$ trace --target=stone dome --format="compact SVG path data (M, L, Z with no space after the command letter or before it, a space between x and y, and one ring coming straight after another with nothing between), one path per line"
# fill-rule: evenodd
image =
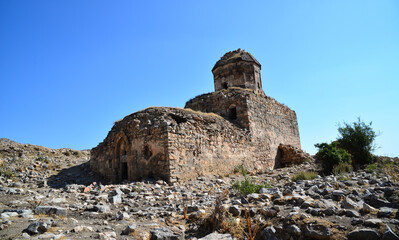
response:
M261 67L261 65L253 56L253 55L246 51L239 48L239 49L232 51L226 53L215 65L212 70L212 71L218 67L225 65L229 63L232 63L241 61L252 62L256 64L260 67Z

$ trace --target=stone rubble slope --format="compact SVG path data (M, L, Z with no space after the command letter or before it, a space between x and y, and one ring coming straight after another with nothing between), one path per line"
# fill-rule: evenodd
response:
M2 139L0 143L0 153L1 159L8 169L17 169L22 166L26 168L10 178L0 176L0 239L202 239L247 239L247 222L249 217L254 229L258 229L256 239L266 240L271 239L398 239L399 221L399 192L398 183L391 182L387 176L363 171L354 172L342 181L332 175L309 180L291 181L292 176L301 171L317 170L317 166L312 162L305 162L300 165L279 169L251 176L256 183L269 183L272 188L262 188L260 192L242 196L232 188L232 183L244 178L239 174L200 177L195 180L169 185L162 181L146 180L121 184L107 184L91 173L85 164L88 159L87 153L79 151L79 158L73 154L67 156L61 150L43 149L39 148L35 155L35 146L29 145L4 144ZM225 218L225 223L216 233L212 230L218 222L213 222L213 227L206 224L215 215L215 208L218 212L218 220ZM49 158L55 167L49 169L43 168L41 158ZM25 158L20 156L21 149Z

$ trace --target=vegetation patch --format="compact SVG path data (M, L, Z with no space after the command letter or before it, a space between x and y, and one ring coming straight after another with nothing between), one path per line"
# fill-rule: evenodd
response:
M368 124L365 123L358 118L358 121L350 124L345 123L337 129L340 135L340 136L337 140L339 147L348 151L352 156L353 164L361 164L359 165L369 164L375 162L376 158L372 153L376 148L374 142L377 135L372 128L372 121Z
M253 178L249 176L248 177L247 170L241 165L240 165L235 168L235 172L237 171L242 174L244 178L243 180L234 182L232 186L235 191L244 196L250 194L255 193L259 193L260 189L263 188L271 188L271 184L267 182L263 184L257 184Z
M0 166L0 175L3 176L8 179L13 178L15 175L13 171L10 169L6 167L8 166L4 163L3 162Z
M344 163L340 163L334 166L332 171L334 175L338 176L339 175L346 174L344 173L349 173L353 171L353 168L351 164L347 162L342 162Z
M300 172L293 176L292 179L293 181L304 180L311 180L315 179L318 174L316 172L310 171L308 172Z
M377 135L371 127L372 123L366 124L358 118L357 122L350 123L343 123L343 125L339 126L338 131L340 135L337 140L330 143L320 143L315 145L319 150L315 157L321 161L325 173L333 173L337 175L347 172L353 171L353 168L349 167L349 165L356 167L362 166L366 164L372 164L378 158L371 153L376 149L374 142ZM370 166L369 170L372 171L374 166Z
M333 169L335 165L344 164L342 163L350 164L351 162L351 156L346 150L338 148L337 146L337 142L333 142L329 144L325 143L315 144L315 147L319 148L319 150L317 154L317 159L321 161L322 166L325 173L332 173Z

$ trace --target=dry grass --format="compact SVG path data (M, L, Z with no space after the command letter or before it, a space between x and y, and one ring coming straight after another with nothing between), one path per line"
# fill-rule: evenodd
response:
M194 110L190 108L177 108L179 109L191 112L199 115L208 116L220 118L222 118L221 116L217 114L212 112L210 113L203 112Z
M256 224L253 228L252 225L252 219L250 215L249 210L248 209L245 213L246 221L247 225L248 233L244 233L247 235L247 239L250 240L254 240L256 236L260 229L260 225L258 224Z
M392 164L388 164L383 167L383 172L388 176L389 176L390 181L395 182L399 182L399 167L397 166Z
M293 181L302 180L312 180L316 178L317 174L316 172L310 171L308 172L300 172L293 176L292 179Z

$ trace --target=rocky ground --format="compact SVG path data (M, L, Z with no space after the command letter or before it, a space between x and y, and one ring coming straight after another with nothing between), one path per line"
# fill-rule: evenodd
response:
M88 169L89 152L69 149L51 149L33 145L16 143L6 139L0 139L0 239L185 239L259 239L263 240L272 239L398 239L399 225L399 192L398 183L391 182L389 176L374 172L358 171L344 177L328 176L318 176L313 180L292 181L292 176L301 171L317 170L317 165L312 162L251 176L255 182L266 185L260 192L243 196L232 187L232 183L244 179L239 173L233 173L227 176L208 176L171 186L162 181L146 180L115 185L108 184Z

